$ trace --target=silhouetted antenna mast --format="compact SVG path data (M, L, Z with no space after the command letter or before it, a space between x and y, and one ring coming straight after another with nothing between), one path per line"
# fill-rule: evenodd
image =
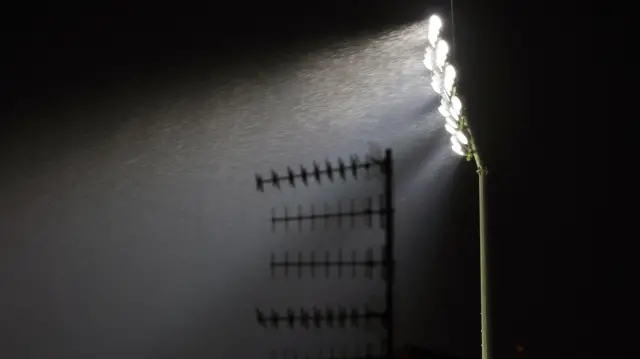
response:
M356 156L351 156L348 163L339 158L336 166L327 159L322 166L314 161L310 169L300 165L298 172L289 167L281 174L272 169L268 176L256 175L256 189L264 193L266 184L280 191L285 184L293 188L299 185L309 186L313 183L320 185L337 181L358 180L361 173L369 174L376 168L384 177L383 193L376 198L370 197L360 200L352 199L347 202L339 201L332 206L325 202L320 211L313 205L306 207L298 204L293 212L286 206L281 210L272 209L271 216L272 229L283 228L287 232L292 225L302 231L306 222L311 230L316 230L319 226L354 227L361 223L372 229L379 228L385 232L385 241L377 257L373 248L367 248L363 259L355 250L346 255L340 250L333 252L327 251L317 256L314 251L305 256L300 252L293 256L286 252L279 256L272 252L270 264L272 277L280 273L287 278L293 270L300 279L306 271L313 278L321 271L327 278L334 274L342 279L344 272L350 272L352 278L361 275L370 279L381 278L386 282L384 310L376 310L369 308L320 307L262 311L256 308L256 319L262 327L276 329L284 327L289 329L302 328L306 329L321 328L340 329L368 327L376 324L385 329L386 338L382 339L379 350L373 351L373 345L369 344L362 350L343 348L341 355L333 350L316 355L304 354L288 351L272 352L272 358L355 359L391 359L394 345L393 302L394 276L394 219L393 196L393 170L392 151L387 149L383 158L366 157L363 162Z
M301 278L305 269L307 270L312 278L315 278L317 271L322 271L327 279L333 274L340 278L347 272L354 278L360 274L369 279L374 279L376 270L382 280L387 280L387 261L385 260L386 250L385 246L382 246L379 257L375 259L374 250L370 248L366 250L364 258L360 259L355 251L351 251L349 256L345 256L342 250L338 250L335 255L328 251L324 252L324 256L318 256L312 251L309 256L305 257L302 252L298 252L296 256L292 258L287 251L280 258L272 252L270 264L272 276L276 276L279 269L284 277L288 277L294 268L298 278Z
M347 217L349 225L353 228L355 227L358 219L361 219L367 227L372 228L375 216L380 229L385 229L386 222L386 218L388 211L385 205L385 194L380 194L375 208L374 201L371 197L367 198L362 201L350 200L348 209L344 209L343 202L339 201L335 204L335 209L331 209L328 203L324 203L324 208L322 212L317 212L312 204L308 210L304 210L301 204L297 206L297 211L292 214L288 207L284 205L280 215L277 215L278 211L273 207L271 214L272 229L276 231L276 224L283 224L285 230L289 230L289 222L298 222L298 230L303 230L303 222L309 222L312 230L316 229L316 223L321 222L326 229L333 221L338 228L342 228Z
M384 162L368 157L362 163L358 156L351 156L348 166L342 159L337 160L339 165L335 166L327 159L323 167L314 161L311 170L308 170L302 165L297 173L290 167L287 168L286 174L279 174L272 170L269 176L256 175L256 186L258 191L263 192L265 184L271 184L275 189L280 189L282 184L287 184L291 187L295 187L300 180L304 186L309 186L312 180L321 185L325 176L331 182L337 181L336 174L343 181L347 181L349 178L358 179L358 174L362 171L368 173L373 169L377 167L383 170Z

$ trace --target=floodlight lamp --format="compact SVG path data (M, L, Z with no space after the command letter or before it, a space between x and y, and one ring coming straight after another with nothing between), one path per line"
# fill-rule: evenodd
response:
M442 21L439 16L433 15L428 19L427 38L429 43L434 47L439 37L442 27Z
M454 152L455 153L461 156L464 156L465 154L463 150L460 145L452 145L452 149Z
M446 66L444 70L444 88L447 93L451 94L455 83L456 76L456 72L455 68L451 65L446 65Z
M459 122L460 120L460 116L453 108L449 108L449 112L450 118L456 122Z
M434 70L433 65L435 61L434 56L435 56L433 48L428 47L425 51L424 61L423 61L425 66L429 71L433 71Z
M429 18L428 22L428 26L429 30L434 31L440 31L443 25L441 18L438 15L434 14Z
M427 36L427 40L428 42L431 46L435 46L440 36L440 35L439 31L429 31Z
M445 126L446 131L450 134L452 135L456 135L457 131L455 128L448 123L446 123Z
M448 107L443 104L438 107L438 112L439 110L440 114L446 118L448 118L450 113L449 112L447 108Z
M451 99L451 110L453 110L449 112L455 113L458 117L461 114L462 110L462 105L461 101L458 96L453 96Z
M453 117L449 116L447 117L445 117L446 124L447 124L453 128L457 130L458 130L459 126L457 122Z
M442 90L442 80L441 75L437 74L438 73L433 73L431 84L431 85L433 89L437 94L441 95L443 91Z
M447 58L449 51L449 46L448 44L445 40L439 39L435 47L435 61L437 66L441 68L445 66Z
M446 79L447 77L448 81L450 81L454 82L456 78L457 73L455 68L453 65L449 64L447 64L444 71Z
M461 143L461 144L466 145L469 143L468 139L461 131L457 131L455 135L457 140Z
M452 136L451 138L452 146L451 146L453 151L457 154L461 156L464 156L465 154L461 144L456 140L456 137Z

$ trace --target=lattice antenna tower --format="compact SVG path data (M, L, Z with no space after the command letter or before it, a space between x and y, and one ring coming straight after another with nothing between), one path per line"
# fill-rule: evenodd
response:
M367 249L362 260L355 251L345 256L340 248L335 253L327 252L320 256L313 252L305 256L300 252L291 257L287 251L278 259L275 253L271 255L270 266L273 277L279 270L286 277L293 271L300 277L307 271L315 278L317 271L322 271L327 278L334 272L340 278L346 272L350 272L352 277L356 277L360 272L369 279L380 278L385 281L385 310L377 311L365 306L361 308L317 308L287 308L283 311L274 310L264 311L256 308L257 323L266 328L301 328L309 330L313 328L339 328L370 326L374 322L380 322L385 329L385 336L376 352L369 343L363 351L343 349L339 354L333 349L317 355L304 354L288 351L278 353L272 352L273 357L287 358L342 359L392 359L394 345L393 304L393 293L395 277L394 242L393 171L392 150L386 149L383 158L366 157L365 161L360 161L358 156L351 156L348 163L339 158L336 166L327 160L322 167L315 161L310 169L301 165L296 173L290 166L283 175L272 169L269 176L256 175L256 189L262 193L268 185L279 190L284 186L296 187L301 185L306 187L315 182L319 185L338 181L357 180L362 178L361 174L378 168L383 176L383 189L376 202L372 196L359 201L351 199L346 206L342 201L338 201L335 210L330 210L328 204L324 204L323 210L318 210L312 205L305 210L300 204L294 214L285 206L281 214L277 216L276 209L272 210L271 221L273 231L280 225L287 231L295 223L300 231L304 222L308 222L313 231L322 223L326 229L331 221L336 221L339 228L347 223L353 228L359 220L373 229L374 225L385 232L385 240L379 256L375 256L373 246Z

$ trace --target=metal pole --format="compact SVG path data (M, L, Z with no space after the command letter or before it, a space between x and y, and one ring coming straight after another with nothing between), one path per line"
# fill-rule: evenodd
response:
M394 247L394 219L393 196L393 170L392 153L391 149L386 149L384 161L385 175L385 217L386 221L385 226L385 254L387 265L386 305L387 335L387 358L392 359L394 355L394 319L393 310L394 306L393 295L393 290L395 278Z
M490 359L490 333L488 315L488 297L489 293L488 286L488 273L487 264L488 260L487 253L487 219L486 214L487 210L486 203L486 179L488 170L478 153L474 137L468 125L467 129L469 136L469 140L472 150L472 155L477 167L479 200L479 217L480 277L481 317L481 359Z
M479 180L479 226L480 248L480 271L481 293L481 329L482 351L482 359L489 359L489 350L490 342L487 303L488 292L487 253L487 229L486 206L486 184L487 168L484 166L479 166L477 171Z

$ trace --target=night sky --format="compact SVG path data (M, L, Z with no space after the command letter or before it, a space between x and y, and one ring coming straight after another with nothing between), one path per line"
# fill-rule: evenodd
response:
M394 152L398 274L396 318L397 346L412 344L443 354L480 358L477 181L475 166L452 154L422 62L425 20L436 11L450 24L449 1L373 1L303 3L164 4L136 1L124 6L90 4L85 8L61 4L7 9L3 26L2 121L0 147L0 358L266 358L272 349L294 348L308 351L375 340L380 330L262 330L255 321L254 308L285 310L288 306L381 305L382 283L361 277L270 276L269 255L312 251L380 249L383 233L360 224L356 228L298 229L271 231L270 207L321 204L379 195L380 177L292 189L255 191L254 175L292 166L378 152L389 146ZM590 324L586 314L591 293L590 244L599 223L585 209L602 205L605 197L583 189L608 187L603 172L578 176L580 151L587 130L575 126L578 78L573 60L579 42L565 17L546 14L547 30L540 28L541 7L491 6L462 0L455 5L455 44L453 57L461 75L460 89L481 154L489 168L490 304L495 358L582 357L590 355ZM607 152L591 154L590 165L601 162Z

